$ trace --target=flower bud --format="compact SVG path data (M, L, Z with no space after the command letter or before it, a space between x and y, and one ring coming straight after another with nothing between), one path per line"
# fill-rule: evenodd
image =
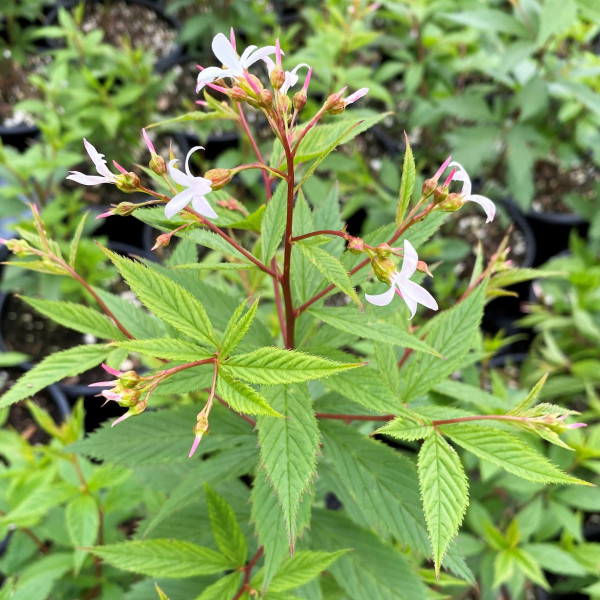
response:
M23 257L30 256L34 254L33 248L29 245L27 241L20 239L15 238L7 240L3 239L0 242L1 243L5 244L8 249L18 257Z
M419 260L417 263L417 271L423 272L431 277L433 277L433 275L430 271L427 264L425 261Z
M377 256L383 258L388 258L392 253L393 249L386 243L381 243L375 250Z
M165 247L169 245L172 234L170 233L165 233L158 236L155 243L151 249L153 251L161 247Z
M364 252L366 246L363 240L357 237L350 236L348 240L347 250L354 254L358 255Z
M382 258L378 256L374 256L371 261L372 267L377 278L381 281L389 284L393 276L398 271L395 262L390 258Z
M247 78L241 77L237 80L240 87L246 94L255 99L257 99L257 96L261 93L264 88L261 82L256 76L251 74L247 74ZM252 83L248 80L249 78Z
M441 186L437 186L433 192L434 200L435 204L440 204L447 199L449 195L448 188Z
M247 100L248 97L245 91L239 86L234 86L229 92L229 98L236 102L241 102Z
M220 168L211 169L204 174L204 178L211 180L211 186L212 190L216 190L220 189L230 182L233 176L232 170L228 169Z
M149 168L155 173L162 176L167 174L167 168L165 160L160 156L156 154L152 154L151 159L149 163Z
M273 97L272 92L264 88L261 92L261 97L263 105L267 107L271 106L273 99Z
M141 379L139 375L135 371L131 370L126 372L121 373L121 374L118 378L119 383L125 388L134 388L138 384Z
M464 205L465 201L462 194L451 193L453 194L448 194L444 200L440 201L439 205L439 209L445 212L456 212Z
M425 199L429 197L437 190L437 181L435 178L431 178L424 181L422 188L422 195Z
M298 111L302 110L305 106L307 101L307 94L302 91L298 91L293 97L293 104L294 108Z
M120 393L120 399L116 401L120 406L127 407L133 407L138 404L139 399L141 394L140 391L133 389L123 389Z
M326 101L325 106L326 107L325 112L329 114L340 114L344 112L346 104L342 99L342 95L340 92L330 95Z
M127 172L127 173L119 175L115 177L115 183L117 188L121 191L128 193L132 193L138 191L140 187L141 183L139 177L135 173L131 172Z
M113 215L114 214L121 216L128 216L132 214L138 207L138 205L134 203L126 202L120 202L114 209Z
M278 90L282 87L285 82L285 73L280 66L276 66L270 73L270 78L271 84L273 88Z

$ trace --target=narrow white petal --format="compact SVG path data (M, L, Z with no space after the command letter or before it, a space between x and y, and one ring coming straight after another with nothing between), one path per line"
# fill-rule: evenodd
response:
M373 295L365 294L365 299L370 303L377 306L385 306L389 304L392 300L394 296L395 292L395 285L392 284L387 292L377 295Z
M409 320L413 318L416 313L417 309L417 301L402 290L401 296L404 301L409 309L410 313Z
M269 76L275 67L275 64L273 60L268 56L267 56L263 58L263 59L267 66L267 69L269 74Z
M208 179L201 177L194 177L191 187L193 190L195 196L204 196L212 191L212 181Z
M240 57L240 64L244 67L245 67L246 61L251 54L257 47L256 45L250 45L245 49Z
M463 187L461 191L465 196L471 195L472 187L471 181L469 175L461 164L453 160L448 166L449 168L456 167L457 170L453 177L454 181L463 181Z
M275 46L267 46L255 50L252 54L248 56L242 64L246 69L259 60L262 60L266 56L277 53Z
M405 238L403 246L404 251L403 256L403 261L401 270L398 277L407 279L413 275L417 267L418 261L418 256L416 251L410 242Z
M188 153L186 157L185 170L187 175L191 178L193 177L190 172L189 167L189 161L190 157L195 151L200 149L202 150L205 148L201 146L196 146L192 148L191 148Z
M496 208L494 203L488 198L484 196L480 195L470 195L466 197L466 201L472 201L478 204L483 208L485 212L487 217L486 222L490 222L494 219Z
M219 217L208 202L203 195L194 195L192 201L192 205L194 209L200 214L205 217L212 219L216 219Z
M97 171L100 175L104 177L110 182L114 182L114 175L110 171L106 165L106 161L104 158L104 154L100 154L91 143L89 143L84 137L83 141L87 152L95 166Z
M184 208L192 199L193 195L193 191L190 189L186 189L175 196L166 204L165 209L165 214L168 219L170 219L176 214Z
M196 92L199 92L206 84L211 83L217 79L218 79L230 76L230 70L224 69L217 67L208 67L199 73L197 80Z
M104 183L112 183L112 181L107 181L106 177L100 176L86 175L80 172L75 171L71 171L69 175L65 178L71 180L84 185L96 185Z
M175 168L174 165L177 161L177 159L172 159L168 164L168 170L171 177L176 183L182 186L186 187L190 187L193 183L192 179L187 175L178 169Z
M285 72L285 79L280 91L281 91L281 93L285 95L293 84L292 81L292 77L290 73L291 72Z
M406 280L398 283L397 285L401 290L405 299L409 298L433 310L438 310L438 304L434 298L425 288L410 280Z
M236 52L230 42L224 34L220 33L213 38L212 47L214 53L221 63L230 69L242 71L241 64Z

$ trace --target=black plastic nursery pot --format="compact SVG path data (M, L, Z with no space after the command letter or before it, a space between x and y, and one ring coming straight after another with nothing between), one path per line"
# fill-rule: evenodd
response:
M575 228L580 236L585 237L589 226L589 223L579 215L570 213L563 213L541 212L530 210L527 214L527 219L534 233L537 244L537 250L534 265L537 266L544 263L553 256L567 249L568 249L569 239L572 230Z
M169 62L173 57L183 53L183 49L176 41L181 24L178 20L165 12L162 3L152 0L114 0L110 2L103 0L84 0L85 7L104 6L106 11L113 11L114 23L108 23L106 16L100 15L100 20L104 19L107 25L105 29L105 39L117 46L119 38L124 35L133 34L132 44L135 48L140 40L152 40L153 45L151 49L156 53L155 71L163 72L163 61ZM70 10L82 2L80 0L59 0L49 13L47 19L48 24L56 23L58 19L58 12L61 7ZM137 13L137 8L146 9L156 16L146 20L142 14ZM174 36L166 35L167 28L174 32ZM92 20L88 26L94 27L96 23ZM155 24L155 32L150 28ZM84 22L87 15L84 11ZM130 28L125 32L124 27ZM56 47L56 41L52 44Z
M515 321L524 316L521 308L523 302L529 298L531 286L531 282L527 281L508 287L509 291L514 292L516 296L498 297L487 304L484 310L482 322L482 330L491 333L495 333L501 330L508 336L522 334L524 338L513 343L505 352L517 352L526 351L530 342L529 332L515 326ZM515 227L522 233L525 252L520 261L519 268L530 268L534 265L537 252L537 241L532 229L527 221L511 201L500 201L513 221Z

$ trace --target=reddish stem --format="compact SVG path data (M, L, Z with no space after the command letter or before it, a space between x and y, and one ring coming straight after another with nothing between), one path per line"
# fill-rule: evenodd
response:
M241 569L244 571L244 578L241 586L237 593L232 600L239 600L246 591L249 591L249 583L252 570L262 555L264 550L264 546L261 546L247 565Z
M287 202L286 225L284 243L284 258L283 275L281 280L286 314L286 330L285 345L287 349L294 349L295 325L296 314L294 310L291 291L291 281L290 277L292 242L292 232L294 201L294 172L293 155L289 145L286 139L282 139L282 142L286 156L288 174L287 183Z
M189 208L184 209L195 216L203 224L209 229L224 239L239 252L254 264L261 270L276 279L278 279L278 275L249 252L246 250L237 242L218 227L216 226L210 221L206 219L194 210Z
M256 421L250 417L244 414L234 411L232 411L244 420L253 426L253 427L256 426ZM217 394L215 392L214 396L218 401L226 407L232 410L229 404L221 397Z
M324 413L316 412L315 414L316 418L327 419L343 420L347 422L356 421L389 421L394 419L396 415L363 415L341 414Z
M348 239L349 234L343 231L329 230L320 230L301 235L299 236L290 238L292 242L295 242L312 237L320 235L328 235L337 236L342 238L346 240Z
M273 285L276 307L282 333L283 339L286 340L286 333L285 318L283 310L279 280L279 275L273 279ZM261 153L249 127L242 108L238 102L237 107L242 125L254 150L256 156L260 163L264 163ZM267 204L272 197L272 193L271 186L272 180L267 171L262 170L266 199ZM277 260L273 258L270 263L272 272L277 273ZM278 173L285 177L285 174L277 170Z
M435 427L443 425L450 424L473 421L480 420L497 420L514 421L525 422L529 421L529 417L521 417L509 415L474 415L476 416L461 417L450 419L432 421L432 425Z

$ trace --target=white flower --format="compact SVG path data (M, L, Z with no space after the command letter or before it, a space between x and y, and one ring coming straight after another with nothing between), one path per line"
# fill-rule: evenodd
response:
M404 252L402 268L400 272L395 272L390 279L390 289L382 294L378 295L364 295L367 301L377 306L384 306L390 304L396 292L405 301L411 313L410 319L414 318L417 308L417 304L421 304L433 310L438 310L437 303L431 294L421 286L413 282L409 279L414 273L417 267L418 261L418 256L416 251L408 240L404 240Z
M456 181L462 181L463 185L461 193L464 197L464 201L473 201L480 205L484 210L487 217L486 222L491 222L495 215L495 205L490 199L484 196L471 194L472 188L470 177L460 163L453 161L447 166L452 167L456 167L457 169L452 179Z
M116 184L116 176L112 173L110 171L106 165L107 164L103 154L98 153L94 146L90 144L84 137L83 141L88 154L94 164L99 175L98 176L90 175L86 175L80 172L74 171L70 171L70 174L65 178L84 185L95 185L105 183Z
M258 49L254 44L246 48L240 57L238 55L233 45L224 34L220 33L213 38L212 44L212 48L215 55L225 68L213 67L209 67L205 69L198 75L196 91L198 93L205 85L218 79L227 77L235 79L244 75L245 70L253 64L267 56L276 52L275 46L266 46Z
M204 149L200 146L191 148L186 157L185 168L185 173L175 168L176 159L171 160L168 165L168 170L171 177L177 184L187 188L173 197L165 207L165 214L169 219L184 208L191 201L194 209L201 215L212 219L216 219L217 215L204 196L212 191L211 180L200 177L193 177L189 169L189 160L192 153L199 149Z
M287 94L289 89L297 84L299 78L297 72L300 68L305 67L310 70L310 66L305 63L300 63L291 71L285 71L285 80L283 84L280 89L282 94ZM275 63L269 56L262 58L267 65L269 76L275 67Z

